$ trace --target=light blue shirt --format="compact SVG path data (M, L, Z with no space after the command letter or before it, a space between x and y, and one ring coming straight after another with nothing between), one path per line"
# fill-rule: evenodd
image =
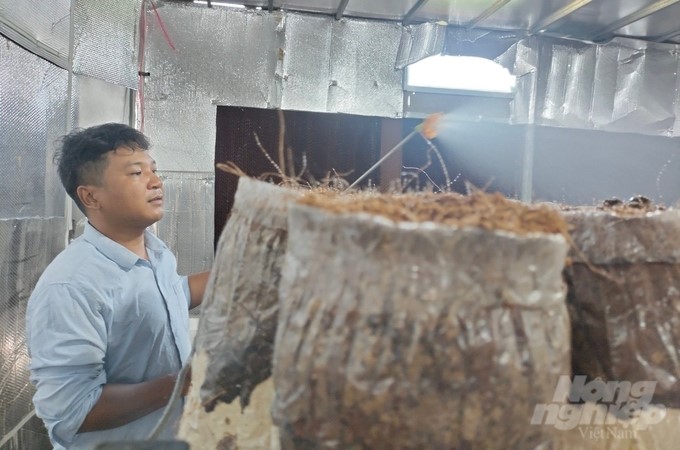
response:
M138 383L179 371L189 357L191 348L188 315L190 300L188 278L177 275L175 258L162 241L147 231L145 239L149 260L141 259L132 252L103 235L88 223L83 235L73 241L46 269L39 280L28 302L26 318L28 347L31 360L31 380L37 390L33 400L37 414L45 423L51 440L56 449L92 449L100 442L145 439L163 414L161 409L128 424L114 429L76 434L86 416L99 399L104 383ZM166 429L163 438L172 438L174 429ZM174 413L175 425L180 413L179 404Z

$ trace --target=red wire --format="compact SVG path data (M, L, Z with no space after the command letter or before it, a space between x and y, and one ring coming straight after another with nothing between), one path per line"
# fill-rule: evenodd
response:
M170 47L173 51L176 51L176 49L172 42L168 33L165 27L165 25L158 12L155 2L151 0L151 4L164 36L166 41Z
M146 0L144 0L142 4L140 19L139 61L138 76L138 89L137 93L138 101L138 111L139 129L142 133L144 132L145 118L145 111L144 90L145 78L143 74L145 66L145 50L146 28L147 25L146 20Z

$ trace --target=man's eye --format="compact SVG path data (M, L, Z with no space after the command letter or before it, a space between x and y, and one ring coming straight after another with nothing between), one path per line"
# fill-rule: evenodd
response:
M143 173L140 171L136 171L138 172L134 172L129 175L140 175Z

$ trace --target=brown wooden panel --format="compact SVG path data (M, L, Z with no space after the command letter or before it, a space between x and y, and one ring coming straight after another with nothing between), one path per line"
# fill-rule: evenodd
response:
M310 174L315 180L321 180L334 170L350 183L357 178L380 158L381 118L375 117L296 111L285 111L285 146L291 149L294 165L298 175L303 167L303 157L307 162L307 173L302 178L307 179ZM216 163L233 162L250 176L258 177L263 174L277 172L258 147L254 135L256 133L262 145L273 159L278 162L279 121L277 110L218 106L216 118ZM215 244L232 208L237 184L237 178L217 169L215 185ZM380 172L378 168L364 183L377 184Z

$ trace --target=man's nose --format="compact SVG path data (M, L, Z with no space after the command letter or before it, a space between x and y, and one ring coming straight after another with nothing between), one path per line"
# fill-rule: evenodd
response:
M150 181L150 185L152 189L157 189L162 187L163 183L160 177L157 173L153 172Z

